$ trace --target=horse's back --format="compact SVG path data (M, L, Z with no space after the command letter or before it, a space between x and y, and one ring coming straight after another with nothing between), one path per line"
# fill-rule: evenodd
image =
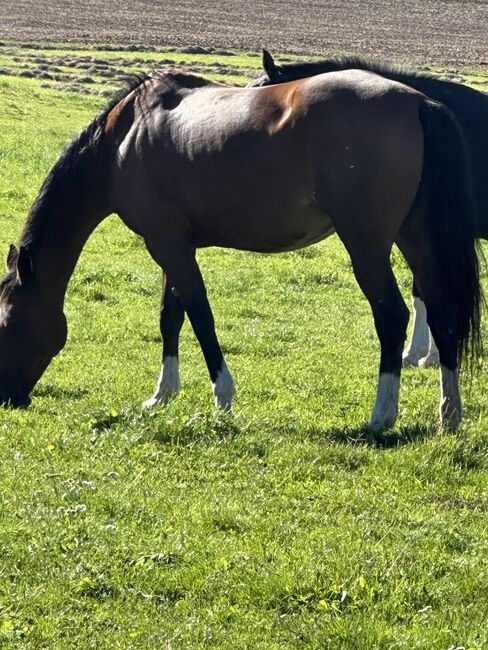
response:
M331 217L338 219L362 211L371 222L380 212L394 231L413 203L422 171L422 128L418 119L419 93L365 71L348 71L343 73L331 73L266 88L237 89L212 85L176 91L169 102L164 85L152 84L134 108L134 122L117 150L116 190L126 207L132 202L134 214L144 202L161 205L184 216L199 245L220 245L262 250L283 250L312 243L332 230Z

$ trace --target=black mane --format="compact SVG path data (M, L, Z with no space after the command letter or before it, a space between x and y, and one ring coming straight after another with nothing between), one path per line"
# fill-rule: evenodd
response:
M139 92L139 96L143 95L145 88L144 82L150 79L155 79L166 84L170 89L185 88L191 89L215 83L200 76L178 70L159 70L147 75L127 75L125 79L126 83L120 90L115 93L106 106L66 147L47 175L30 209L21 237L20 243L31 252L35 249L42 236L46 222L51 211L52 201L56 201L56 188L67 181L74 173L79 173L87 161L96 153L98 145L104 132L104 128L108 115L121 100L133 91Z
M114 94L104 109L76 136L68 144L47 175L30 209L21 237L21 245L31 250L35 246L44 227L45 221L48 217L50 209L49 197L56 195L53 191L59 184L64 182L71 172L77 171L90 154L95 151L102 135L107 116L120 100L139 87L149 76L128 75L124 86Z
M293 75L299 77L307 77L316 75L322 73L340 70L355 69L366 69L385 76L389 73L402 74L410 76L425 78L436 78L436 76L430 73L416 71L404 65L398 64L392 64L385 61L376 60L353 55L344 55L316 61L312 61L289 63L276 66L278 71Z

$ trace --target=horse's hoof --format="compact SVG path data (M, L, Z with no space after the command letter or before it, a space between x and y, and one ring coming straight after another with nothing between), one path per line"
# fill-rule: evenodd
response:
M18 394L11 397L0 396L0 406L9 409L17 409L24 410L28 408L31 403L31 399L29 395L22 394Z
M462 418L462 406L458 403L452 403L449 399L444 398L440 405L440 420L442 428L443 428L449 431L455 431L461 422Z
M416 367L418 364L418 358L414 355L408 355L403 357L402 363L403 367Z
M176 396L177 392L170 392L172 393L156 394L142 404L143 408L149 409L158 406L165 406Z
M215 383L212 383L212 388L214 395L216 407L226 411L230 411L232 407L232 403L236 394L236 390L234 381L224 361L222 367L219 372Z
M419 360L418 366L422 368L435 368L439 366L440 361L438 352L434 353L429 353L424 357Z
M223 411L230 413L232 409L232 404L233 400L231 399L224 399L218 398L216 395L215 400L215 407Z
M375 411L372 416L368 426L369 430L374 433L380 433L393 427L396 422L398 414L397 408L391 405L379 409L375 408Z
M414 367L418 366L420 360L425 352L414 349L410 350L408 349L403 352L403 356L402 365L405 367Z
M380 433L392 428L395 424L397 418L396 414L383 418L372 418L368 425L368 430L373 433Z

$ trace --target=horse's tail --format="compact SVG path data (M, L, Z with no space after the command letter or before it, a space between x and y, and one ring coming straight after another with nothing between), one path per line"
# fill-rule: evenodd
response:
M459 365L464 358L472 370L481 354L480 311L483 298L480 283L476 236L476 215L472 181L471 165L462 131L451 111L442 104L426 99L420 107L420 118L424 133L424 167L428 172L430 181L429 214L432 242L446 290L457 310L457 327L459 340L458 355Z

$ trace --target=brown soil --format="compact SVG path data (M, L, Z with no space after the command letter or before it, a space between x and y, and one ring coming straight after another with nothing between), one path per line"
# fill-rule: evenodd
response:
M307 0L294 1L272 0L219 0L203 2L199 0L70 0L0 0L0 38L18 41L57 41L132 45L132 47L170 45L180 47L250 50L257 52L263 45L275 51L325 55L344 53L368 54L401 62L441 65L488 67L488 3L484 0L415 0L408 2L397 0Z

